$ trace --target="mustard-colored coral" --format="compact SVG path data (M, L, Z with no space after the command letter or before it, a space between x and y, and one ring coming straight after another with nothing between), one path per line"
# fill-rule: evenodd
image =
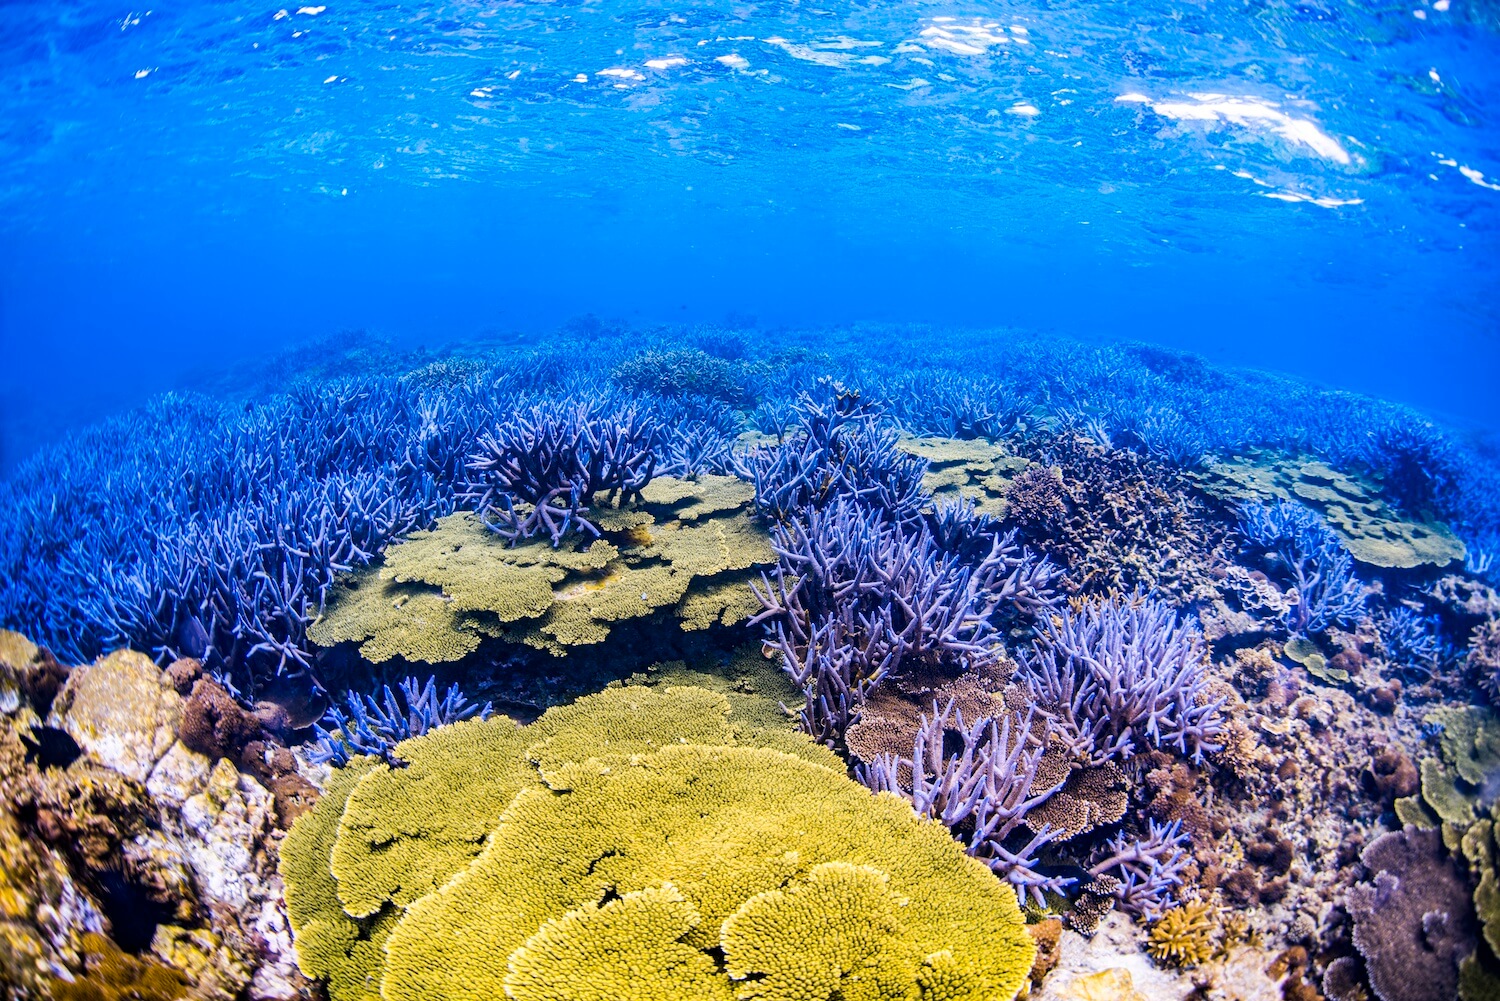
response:
M357 784L377 764L373 758L357 758L344 768L335 770L316 805L295 823L280 847L279 871L285 885L285 898L289 922L294 933L299 967L306 976L327 980L330 997L338 1001L377 1001L380 981L369 972L378 969L382 958L380 949L392 923L388 916L383 921L361 922L343 912L329 863L345 805Z
M680 1001L687 999L730 1001L735 997L708 954L680 940L702 920L695 907L670 883L628 893L601 906L592 902L547 923L510 956L504 983L505 995L513 1001Z
M1228 500L1295 500L1319 512L1357 560L1377 567L1412 568L1426 564L1443 566L1464 558L1465 547L1449 527L1433 520L1419 521L1402 516L1388 505L1378 484L1333 468L1321 461L1304 457L1269 454L1209 464L1203 472L1193 474L1206 492Z
M126 954L111 940L100 934L87 933L83 936L85 967L83 975L56 981L51 985L49 996L56 1001L173 1001L188 994L188 986L180 974L158 963Z
M523 754L535 737L503 715L481 721L470 720L443 727L398 745L395 752L406 765L395 770L383 763L371 768L350 793L331 850L331 869L345 913L354 917L370 917L391 903L401 907L438 886L473 858L508 802L521 787L536 780Z
M876 868L829 861L813 868L805 882L758 893L722 923L721 944L729 977L748 982L737 994L743 1001L824 1001L829 998L859 1001L905 996L916 981L917 966L923 958L908 949L900 914L907 901L890 892L888 875Z
M318 807L297 822L282 849L282 871L303 971L326 978L334 1001L428 997L593 998L829 998L817 984L833 983L844 998L1011 998L1025 977L1033 950L1011 890L960 850L943 828L917 817L903 800L873 795L845 777L839 759L792 730L786 717L758 709L767 696L689 688L621 686L549 711L527 728L496 719L441 728L397 747L408 767L395 769L363 759L336 773ZM842 965L809 981L797 943L810 935ZM878 949L855 943L858 921L870 929L892 928ZM720 952L747 973L733 979L714 958ZM628 985L630 971L650 971L647 984Z
M1203 902L1190 902L1166 911L1151 927L1146 947L1149 954L1158 961L1169 965L1183 967L1194 966L1209 961L1216 952L1219 929L1213 911Z
M1012 454L1006 446L982 439L966 440L933 437L929 438L904 438L897 445L900 450L928 460L928 467L923 479L923 487L937 502L964 498L973 502L979 512L999 518L1006 514L1005 496L1012 481L1029 466L1029 460Z
M510 547L469 513L456 514L390 548L379 566L341 579L323 615L308 628L311 640L324 646L357 641L363 656L377 662L396 657L432 663L457 660L475 651L486 637L528 645L562 657L572 648L605 643L616 623L658 614L672 617L687 631L742 622L759 608L749 585L754 569L776 562L767 534L751 517L752 486L732 477L705 476L694 482L658 477L629 509L603 506L589 514L604 536L554 547L544 538Z
M389 942L383 994L387 1001L413 1001L420 998L480 999L499 996L507 969L496 957L510 955L547 922L589 903L671 882L702 916L681 940L704 951L720 948L724 922L755 895L805 881L825 861L872 867L889 875L889 892L904 899L900 947L915 972L897 991L871 997L933 997L1007 999L1016 995L1035 953L1012 891L962 852L943 827L919 818L899 798L873 795L838 772L771 749L675 745L619 763L574 764L562 770L554 790L530 788L516 795L477 861L438 891L412 904Z

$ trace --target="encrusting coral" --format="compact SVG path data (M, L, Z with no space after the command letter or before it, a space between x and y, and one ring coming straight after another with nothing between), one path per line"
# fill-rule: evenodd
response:
M296 824L281 850L290 912L304 971L327 978L332 998L604 998L1012 998L1030 970L1033 951L1012 891L962 852L943 827L921 820L898 798L873 795L845 777L835 755L790 729L742 720L725 695L692 688L649 689L613 687L519 727L501 718L452 724L396 746L404 769L357 758L330 783L317 807ZM809 963L805 944L814 941L825 962Z
M601 507L589 514L602 536L555 548L547 538L510 545L467 513L440 519L432 531L415 533L389 549L380 565L345 578L336 589L323 616L309 627L309 638L323 646L356 641L364 658L378 663L396 657L431 663L457 661L478 649L486 638L517 642L564 657L571 648L604 643L617 623L663 612L685 632L742 622L760 608L748 586L752 570L776 561L767 536L750 518L753 488L734 477L706 475L694 482L658 477L642 489L640 498L625 508Z

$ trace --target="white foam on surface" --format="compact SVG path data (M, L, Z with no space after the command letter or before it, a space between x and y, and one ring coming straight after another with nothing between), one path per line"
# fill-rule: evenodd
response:
M607 77L616 79L637 81L644 79L644 75L633 69L625 67L610 67L597 71L596 75L603 77Z
M993 48L1011 43L1011 39L999 23L978 20L965 24L955 23L953 18L933 18L928 25L919 31L918 43L930 50L938 50L961 56L976 56L984 54Z
M1041 114L1039 109L1033 105L1027 102L1020 102L1005 110L1008 114L1026 117L1035 117Z
M749 64L748 60L736 53L730 53L722 56L716 57L715 61L727 67L737 70L744 70L748 68Z
M1500 184L1492 183L1485 179L1485 174L1475 169L1464 165L1458 167L1459 173L1473 183L1477 185L1491 190L1500 191Z
M647 60L645 66L658 71L670 69L679 66L685 65L689 62L685 57L678 55L668 55L670 56Z
M882 46L882 42L858 40L842 36L817 41L810 44L794 43L780 36L773 36L763 40L767 44L779 48L793 58L815 64L837 68L847 68L853 65L881 65L890 61L882 56L856 57L852 51L861 48Z
M1156 114L1178 121L1224 122L1244 128L1271 132L1294 147L1305 147L1321 158L1343 165L1351 164L1351 157L1341 144L1308 119L1294 117L1281 110L1275 102L1253 97L1239 97L1214 93L1196 93L1187 95L1191 101L1158 101L1136 92L1116 97L1116 103L1148 104Z

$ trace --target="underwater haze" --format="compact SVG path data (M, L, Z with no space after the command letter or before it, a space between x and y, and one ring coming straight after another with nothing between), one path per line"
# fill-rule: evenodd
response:
M184 3L140 10L90 3L7 3L0 10L0 262L7 463L79 417L96 417L234 358L347 329L433 344L496 328L541 337L566 318L588 313L639 324L755 319L763 330L879 321L1142 339L1191 349L1216 362L1273 368L1410 402L1460 422L1495 427L1497 378L1500 54L1493 3L1376 2L939 4L692 3L684 6L599 3L324 4L286 8Z

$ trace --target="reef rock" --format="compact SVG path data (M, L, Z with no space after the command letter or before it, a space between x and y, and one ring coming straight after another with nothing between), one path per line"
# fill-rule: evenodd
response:
M154 767L176 741L184 702L167 676L145 654L123 649L91 665L74 668L55 699L49 723L65 731L91 759L137 782L144 783Z

